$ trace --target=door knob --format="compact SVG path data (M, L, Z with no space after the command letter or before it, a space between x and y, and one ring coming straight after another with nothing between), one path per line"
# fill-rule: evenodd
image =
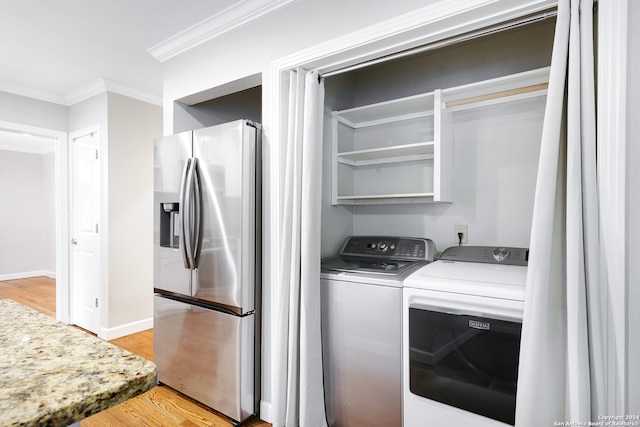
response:
M77 239L73 238L72 240L71 238L71 244L73 245L77 245Z

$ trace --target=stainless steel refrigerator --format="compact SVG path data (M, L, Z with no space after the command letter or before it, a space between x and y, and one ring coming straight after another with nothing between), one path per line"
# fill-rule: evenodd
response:
M154 182L154 360L158 366L160 381L240 423L257 412L260 395L260 374L261 184L261 126L246 120L240 120L225 124L155 139Z

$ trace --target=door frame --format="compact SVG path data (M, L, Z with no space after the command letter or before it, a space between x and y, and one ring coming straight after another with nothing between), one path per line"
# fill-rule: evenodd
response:
M281 232L282 169L286 131L289 72L298 68L319 70L321 74L396 52L433 42L556 6L558 0L460 0L455 2L438 1L413 12L314 46L271 63L265 89L263 124L270 129L268 139L273 142L270 146L267 187L270 198L265 210L265 234L270 236L268 254L278 254L281 246L279 239ZM612 390L608 396L608 406L612 413L625 413L629 405L629 381L625 378L616 378L614 374L630 364L628 343L623 338L628 335L629 303L625 298L629 293L629 284L626 277L627 260L624 255L627 241L626 186L627 175L626 154L626 119L627 19L628 0L620 2L599 2L599 47L599 60L598 81L599 113L607 112L598 131L600 139L608 141L603 164L608 176L603 181L604 188L611 191L611 205L616 208L617 216L606 223L610 238L606 243L608 252L618 257L609 273L609 294L602 306L621 308L612 312L606 309L611 344L607 355L609 366L608 378ZM264 311L265 341L273 341L278 319L277 306L273 302L280 273L278 256L266 255L265 264L263 305L271 309ZM272 400L261 400L261 412L264 418L273 422L274 411L272 405L278 405L276 351L273 347L264 357L264 377L271 380L271 388L263 393Z
M27 133L51 138L55 140L54 172L55 176L55 188L56 192L55 199L56 225L55 229L56 247L56 319L65 323L70 323L69 276L69 214L68 205L69 201L68 172L68 145L67 132L10 122L0 121L0 128L23 133Z
M282 173L285 156L284 143L287 132L287 112L289 72L298 68L318 70L321 74L344 68L412 48L437 42L469 32L556 7L557 0L441 0L411 12L322 43L272 62L269 68L269 77L264 86L266 94L263 107L263 125L270 131L266 138L271 141L265 184L269 197L264 209L264 240L270 249L265 250L264 266L263 306L271 308L263 312L264 342L276 341L276 331L282 326L277 323L279 318L278 305L272 302L279 292L276 288L281 274L278 257L271 254L279 254L282 245L279 238L282 234L281 213L284 177ZM264 356L263 383L271 383L271 389L264 391L260 411L265 420L274 422L274 408L281 404L278 400L278 391L281 387L277 363L277 350L273 347Z

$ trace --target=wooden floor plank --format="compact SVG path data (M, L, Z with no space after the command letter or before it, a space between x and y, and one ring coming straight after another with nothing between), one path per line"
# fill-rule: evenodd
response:
M154 427L179 427L229 427L233 425L226 417L166 386L160 385L143 394L114 407L87 418L81 422L81 427L145 426ZM55 279L44 277L0 281L0 299L8 298L55 318ZM149 360L153 360L153 329L112 340L111 342ZM245 427L268 427L270 424L256 418L246 422Z
M34 309L55 318L56 305L55 300L56 296L55 279L47 277L34 277L30 278L2 281L0 281L0 299L12 299L26 306Z
M110 342L149 360L153 360L153 329L149 329L144 331L112 340Z

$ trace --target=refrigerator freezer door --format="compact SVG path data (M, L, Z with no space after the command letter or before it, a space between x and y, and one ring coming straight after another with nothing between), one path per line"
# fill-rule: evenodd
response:
M154 362L158 365L160 382L169 386L239 422L244 420L256 412L254 381L254 315L240 317L172 300L156 295L154 299Z
M202 210L203 214L201 251L197 269L193 279L193 294L196 298L224 305L241 314L250 312L255 309L256 261L256 163L257 129L241 120L194 131L194 156L198 158L198 168L202 194Z
M192 132L188 131L180 134L158 138L154 142L154 288L189 296L191 287L191 271L185 268L182 253L183 245L181 225L182 205L180 198L181 182L185 166L192 153Z

